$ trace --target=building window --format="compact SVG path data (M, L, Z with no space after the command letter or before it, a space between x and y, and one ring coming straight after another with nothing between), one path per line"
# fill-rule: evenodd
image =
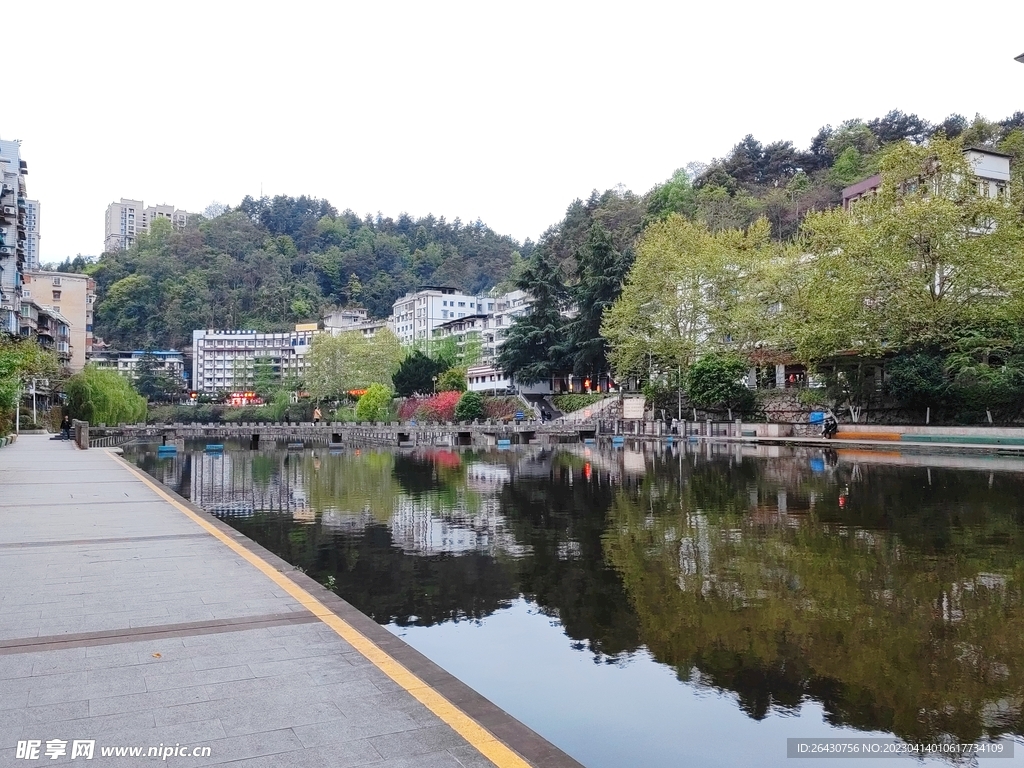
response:
M61 291L57 290L53 290L55 291L52 291L52 295L53 301L59 301L61 298Z
M59 277L53 277L52 280L52 285L55 286L60 286L61 284L61 278Z

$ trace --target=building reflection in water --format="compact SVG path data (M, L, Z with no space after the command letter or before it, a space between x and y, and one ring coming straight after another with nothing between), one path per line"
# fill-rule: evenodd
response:
M896 734L909 741L969 740L1024 730L1024 462L1013 457L920 455L850 450L823 451L724 443L638 445L615 448L575 445L522 451L304 452L228 450L222 458L189 452L165 463L143 454L139 464L321 581L335 576L339 594L382 623L428 626L489 615L522 596L558 621L566 637L600 663L627 664L634 654L647 653L688 685L734 694L739 709L756 720L778 711L796 716L805 701L817 701L830 724Z

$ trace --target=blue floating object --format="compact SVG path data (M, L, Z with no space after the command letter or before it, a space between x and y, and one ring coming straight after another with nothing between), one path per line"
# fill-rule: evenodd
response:
M162 456L167 457L171 456L176 455L177 451L177 447L172 445L168 446L166 445L162 445L158 447L158 456Z
M625 439L624 436L612 436L612 443L616 445L620 445L624 443Z
M223 444L207 444L205 447L206 452L223 452L224 449Z
M825 470L825 461L821 458L810 458L810 467L812 472L819 473L823 473Z
M824 420L825 416L825 412L819 412L815 411L810 413L809 418L809 424L821 424Z
M586 445L592 445L596 443L596 440L593 438L585 438L582 442Z
M511 439L498 439L497 442L498 447L511 447Z

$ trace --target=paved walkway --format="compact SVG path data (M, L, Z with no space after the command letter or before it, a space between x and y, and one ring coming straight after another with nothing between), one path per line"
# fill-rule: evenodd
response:
M103 747L210 747L210 757L171 756L166 765L312 766L465 767L579 766L571 759L344 602L257 545L154 484L102 449L83 450L39 436L25 436L0 452L0 766L79 764L71 758L74 740L95 741L94 765L140 765L140 758L100 756ZM38 760L17 759L17 744L31 740L41 742ZM67 741L66 755L46 760L47 740Z

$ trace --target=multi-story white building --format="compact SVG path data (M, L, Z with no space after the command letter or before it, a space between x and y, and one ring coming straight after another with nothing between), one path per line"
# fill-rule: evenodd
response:
M408 294L394 302L392 314L388 323L403 344L409 346L419 344L427 346L434 337L434 330L447 321L495 311L495 298L484 296L479 297L461 293L454 288L429 286Z
M124 351L104 350L94 352L90 361L100 368L115 370L122 375L133 380L137 380L137 368L140 361L148 354L142 350ZM149 352L155 359L154 369L158 372L166 375L178 383L180 389L184 389L188 380L186 373L184 353L175 350Z
M143 201L122 198L119 202L114 202L108 205L105 215L104 251L124 250L131 247L135 242L137 237L148 230L153 221L162 218L170 220L173 226L180 229L185 227L191 214L167 204L145 207Z
M283 333L268 333L240 330L193 330L193 363L192 386L195 390L207 393L239 391L251 388L255 383L258 365L265 365L279 380L301 379L305 372L305 357L315 335L319 332L315 323L295 325L295 331Z
M15 335L20 334L21 293L22 273L26 263L27 217L28 206L26 188L27 162L21 158L19 141L0 141L0 329Z
M357 332L367 338L371 338L381 329L387 327L388 322L383 320L373 320L369 319L367 310L363 308L346 308L333 311L325 315L323 322L324 330L334 336L348 332Z
M40 203L36 200L26 200L26 257L25 268L29 270L38 270L40 266Z

